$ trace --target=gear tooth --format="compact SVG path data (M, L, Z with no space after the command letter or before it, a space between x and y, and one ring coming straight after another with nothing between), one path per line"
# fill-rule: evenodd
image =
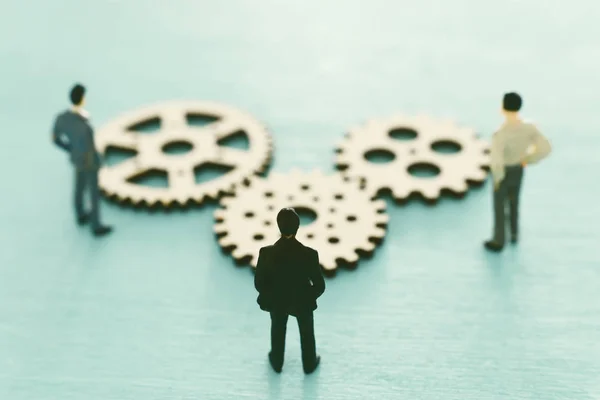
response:
M222 196L219 201L219 203L222 207L227 208L229 207L232 202L234 198L233 196Z
M348 159L346 156L339 154L337 155L336 155L334 159L334 163L336 167L347 167L349 164Z
M378 189L375 187L367 183L362 190L366 192L368 195L370 200L373 200L377 199L378 193Z
M139 199L139 198L135 200L137 204L144 204L144 203L150 207L154 207L158 205L159 205L159 201L155 199Z
M436 200L439 197L440 193L440 187L429 186L428 187L422 188L420 192L427 200L432 201Z
M225 248L233 246L234 244L230 236L228 235L220 238L219 238L218 242L221 247Z
M216 219L224 219L226 215L226 213L224 209L216 209L213 214L213 217Z
M344 257L343 258L346 262L350 263L354 263L358 262L359 258L359 257L356 252L352 251L354 252L349 253Z
M376 210L385 210L387 205L385 204L387 203L383 200L376 200L374 201L373 202L374 206Z
M467 183L463 180L458 180L452 184L449 189L450 189L456 193L460 194L465 193L468 189L468 187Z
M376 214L375 219L377 224L381 223L385 223L387 224L390 220L390 216L387 214L382 213L380 214Z
M361 246L360 250L364 251L369 253L374 251L376 247L375 243L371 242L372 241L367 241ZM376 238L381 238L384 236L376 236Z
M188 196L179 196L178 198L171 202L171 204L175 203L180 206L185 207L188 201L189 200L190 200L199 204L203 204L205 201L205 196L198 197Z
M203 197L201 201L203 202L208 199L216 200L217 199L223 195L232 193L232 191L234 186L235 185L231 184L229 185L224 187L220 190L216 187L206 193Z
M321 267L325 270L329 272L335 271L337 268L337 263L334 261L321 261Z
M376 228L373 233L373 237L377 238L381 238L385 237L386 233L386 230L382 228Z
M339 139L335 142L334 147L335 151L338 152L344 152L347 146L348 141L349 143L349 138L345 137L346 138Z
M218 223L213 226L213 232L217 234L223 234L227 232L227 229L225 225L223 224Z
M257 263L258 259L256 256L252 256L252 257L249 263L251 267L255 269L257 267Z
M477 169L472 171L468 176L471 180L477 181L481 181L485 180L487 176L487 172L480 168Z
M243 258L249 254L241 249L242 248L236 247L232 252L232 257L233 255L234 259L239 260Z
M398 200L402 201L409 197L411 191L408 187L395 185L392 190L393 196L396 200Z

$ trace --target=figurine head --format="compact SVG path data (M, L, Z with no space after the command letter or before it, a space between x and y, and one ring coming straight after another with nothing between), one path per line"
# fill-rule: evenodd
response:
M84 86L78 83L73 86L73 87L70 92L70 96L69 96L72 104L79 107L83 106L85 102L85 92L86 90Z
M300 224L300 220L298 215L293 208L284 208L279 211L277 218L277 223L281 233L284 237L288 238L292 237L296 234Z
M515 92L511 92L504 95L503 100L502 110L505 115L510 114L518 113L522 106L522 99L520 95Z

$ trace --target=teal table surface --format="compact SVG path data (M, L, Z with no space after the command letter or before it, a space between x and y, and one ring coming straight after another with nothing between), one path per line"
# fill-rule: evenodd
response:
M600 24L600 4L595 1L476 1L238 0L208 1L4 0L0 2L0 173L0 400L317 399L430 399L434 400L533 399L600 399L600 215L598 182L600 167ZM500 105L503 92L515 90L524 95L524 115L535 120L554 146L550 158L527 170L522 193L522 242L499 255L484 253L481 243L492 231L490 183L471 190L462 200L445 197L433 208L416 199L403 206L389 202L390 225L386 240L371 258L329 280L315 317L320 370L308 378L302 374L298 331L294 320L289 322L286 361L282 375L270 372L266 356L269 346L269 317L258 309L250 268L238 268L222 253L212 232L215 203L185 211L149 212L102 201L103 218L117 228L112 236L99 240L75 224L71 207L72 171L67 159L50 141L50 127L55 114L68 106L68 88L77 80L88 86L88 107L96 127L138 106L171 99L195 99L222 102L245 110L270 127L276 148L272 171L319 168L333 173L333 148L346 130L371 118L406 112L451 118L472 127L487 139L501 122Z

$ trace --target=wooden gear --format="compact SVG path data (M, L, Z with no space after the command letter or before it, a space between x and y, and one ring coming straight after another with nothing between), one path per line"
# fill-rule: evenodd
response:
M272 141L270 135L263 126L250 116L229 106L214 103L193 101L171 101L144 107L125 114L110 122L96 133L95 141L99 152L104 154L109 146L134 151L138 155L113 166L105 166L100 170L99 183L104 193L121 201L129 200L135 204L154 205L158 203L166 206L174 204L184 205L190 202L201 203L209 198L216 199L221 193L230 193L236 185L241 183L250 176L264 171L270 161L272 150ZM230 171L208 182L196 183L194 169L203 164L214 164L235 167ZM166 188L145 186L131 182L131 178L150 170L158 170L167 172L168 184ZM249 151L219 145L219 141L243 130L249 139ZM129 127L156 118L160 119L160 130L149 134L132 131ZM172 155L163 153L163 149L167 144L182 141L192 144L192 150L185 154ZM187 123L186 116L192 114L215 117L217 121L204 126L194 126Z
M483 169L489 165L488 144L479 138L472 129L457 126L453 123L424 116L410 116L398 115L390 118L371 120L363 126L352 129L338 145L335 165L345 176L360 179L368 193L374 197L383 189L389 189L396 200L405 200L412 193L419 193L428 200L433 201L439 197L444 188L458 194L465 194L468 188L467 182L484 182L487 172ZM417 164L432 164L440 169L439 174L434 177L415 177L409 173L409 168ZM374 163L367 160L365 154L372 150L381 150L393 152L395 158L387 163ZM439 153L433 150L433 143L447 141L457 143L461 149L457 153L449 154ZM408 129L416 132L416 137L411 140L397 140L390 136L390 132L395 129Z
M333 272L341 260L352 264L357 262L359 258L357 251L372 253L377 245L384 237L389 217L385 214L386 204L381 200L372 201L364 191L360 191L357 182L345 180L340 174L324 175L321 171L305 172L294 170L290 174L272 173L266 178L253 177L248 187L239 187L234 197L224 197L220 200L221 208L215 211L215 232L219 237L218 242L222 248L232 250L232 256L238 261L248 258L252 267L256 267L257 257L261 247L272 244L278 240L280 235L276 222L276 216L280 209L285 207L306 208L316 213L316 219L307 225L301 225L296 237L302 243L317 250L322 268L327 272Z

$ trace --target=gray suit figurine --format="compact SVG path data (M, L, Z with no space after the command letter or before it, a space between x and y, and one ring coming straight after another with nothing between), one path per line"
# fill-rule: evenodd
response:
M82 225L91 221L91 227L95 236L102 236L112 232L112 227L103 225L100 221L99 202L98 173L101 163L101 159L94 145L93 129L89 122L89 115L83 108L84 103L85 87L78 83L71 89L70 98L73 107L61 113L56 117L53 129L53 142L58 146L70 154L70 160L74 167L75 172L74 205L78 224ZM85 211L83 202L84 192L87 188L90 197L91 211Z
M538 162L547 157L551 151L550 142L542 135L534 124L523 121L519 116L519 112L522 106L522 98L516 93L512 92L504 95L502 111L505 117L505 122L493 136L491 148L491 169L494 185L493 199L494 217L494 233L492 239L484 243L485 249L499 253L503 248L505 243L505 208L508 204L511 238L511 243L518 243L518 222L519 198L525 167Z

